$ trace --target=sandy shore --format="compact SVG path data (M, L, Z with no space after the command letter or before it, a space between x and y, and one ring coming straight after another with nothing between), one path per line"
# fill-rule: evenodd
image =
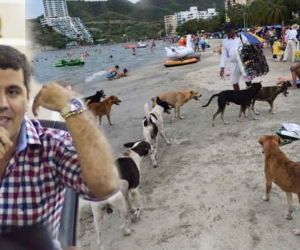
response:
M258 142L259 137L266 134L273 134L284 122L294 122L300 124L299 108L298 106L300 90L291 90L287 98L280 94L275 102L275 115L269 114L269 105L265 102L257 102L256 107L260 110L259 120L255 121L245 118L238 124L237 119L239 107L232 104L226 107L225 118L231 123L225 126L218 117L215 128L211 127L211 118L217 107L216 99L206 108L202 108L213 93L232 88L229 80L223 81L218 77L220 57L209 50L202 55L201 61L196 64L174 68L164 68L161 62L156 62L137 72L132 72L130 77L111 82L105 82L100 86L108 96L112 94L117 95L122 101L121 106L113 106L111 119L115 125L111 128L104 117L102 128L110 142L116 157L125 150L123 143L142 139L142 129L143 107L146 101L150 104L150 98L162 92L190 89L197 89L202 95L201 101L191 101L182 108L181 112L185 119L169 123L170 116L165 115L165 132L172 145L168 146L159 137L158 168L153 169L149 158L145 159L142 164L142 183L140 188L143 202L143 208L140 221L132 224L133 234L125 238L119 228L118 214L106 215L104 223L103 242L105 249L116 250L122 249L129 250L233 250L264 249L273 250L299 250L300 238L292 235L291 229L300 225L300 219L295 211L293 221L286 221L284 217L287 210L286 195L274 184L270 202L265 202L261 200L264 190L264 171L262 150ZM82 203L79 217L78 242L82 249L97 249L96 236L89 207ZM270 70L269 74L261 78L263 86L274 85L277 76L290 76L289 71L290 63L279 63L272 60L269 51L265 49L269 62ZM283 146L282 150L293 160L298 160L299 142ZM294 203L299 210L295 195ZM99 88L99 86L89 86L89 88ZM242 82L241 87L246 88Z

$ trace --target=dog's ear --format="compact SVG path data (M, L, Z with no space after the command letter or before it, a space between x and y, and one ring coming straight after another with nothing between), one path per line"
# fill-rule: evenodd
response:
M277 141L279 146L281 143L281 137L280 137L277 135L275 135L275 136L276 143Z
M266 139L266 136L262 136L259 140L258 142L263 146L264 143Z
M154 108L157 103L157 101L156 97L152 97L154 98L151 98L152 104L152 108Z
M131 142L123 144L124 147L128 148L132 148L133 146L136 142Z

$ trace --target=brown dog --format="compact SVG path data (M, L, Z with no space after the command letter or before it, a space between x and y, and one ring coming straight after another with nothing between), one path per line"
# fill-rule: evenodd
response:
M93 103L89 104L89 99L86 104L88 107L88 108L93 114L96 118L99 117L99 124L101 124L101 120L102 116L106 115L109 123L110 125L114 125L112 124L110 118L111 108L113 104L119 105L122 102L115 96L113 95L100 102Z
M180 107L182 106L190 100L192 99L199 100L198 98L202 96L200 95L199 95L198 91L194 90L185 90L187 91L175 92L171 92L163 93L157 96L163 101L165 101L171 106L175 109L174 112L174 117L171 119L178 118L182 119L185 117L180 116ZM157 97L153 98L152 99L152 105L153 109L155 107L157 103L156 102Z
M265 201L269 201L272 186L272 182L276 183L282 190L286 192L288 204L288 212L285 218L291 221L292 217L292 213L294 210L292 199L292 193L297 193L299 201L300 204L300 163L297 163L290 160L288 158L279 148L279 146L281 139L279 136L275 135L273 136L263 136L259 139L259 143L261 144L264 151L265 157L265 170L266 188L266 192L262 199ZM300 236L300 229L293 229L293 234L299 236ZM300 211L299 214L300 217Z

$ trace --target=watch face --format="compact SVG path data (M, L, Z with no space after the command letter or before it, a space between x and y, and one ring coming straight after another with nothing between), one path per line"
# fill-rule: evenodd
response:
M81 101L75 98L71 100L71 105L77 109L83 108L83 105Z

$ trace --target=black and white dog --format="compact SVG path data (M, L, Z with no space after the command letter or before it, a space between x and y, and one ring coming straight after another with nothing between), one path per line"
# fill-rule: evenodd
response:
M157 137L158 133L161 135L167 144L171 144L169 140L166 137L163 130L163 113L167 113L170 114L170 112L171 108L167 102L163 101L158 97L156 99L156 106L149 113L149 108L147 102L144 107L145 117L143 120L143 133L145 140L151 144L152 150L150 156L154 167L157 167L156 156L157 151L158 139Z
M139 217L142 206L138 189L141 183L140 168L140 164L143 158L149 154L152 146L147 141L139 141L123 144L126 147L131 149L124 153L116 160L116 164L118 167L121 184L121 189L114 195L105 201L97 202L91 202L91 206L93 215L95 228L97 233L98 243L101 249L103 249L101 238L101 234L105 212L111 214L115 209L118 213L121 224L121 228L125 236L130 235L131 233L130 226L131 222L128 213L128 207L135 217L135 219Z
M97 91L94 95L87 97L85 97L83 98L85 103L89 100L90 100L89 103L90 105L90 103L99 102L101 101L101 99L106 97L106 93L105 95L104 90L99 90L101 91Z

